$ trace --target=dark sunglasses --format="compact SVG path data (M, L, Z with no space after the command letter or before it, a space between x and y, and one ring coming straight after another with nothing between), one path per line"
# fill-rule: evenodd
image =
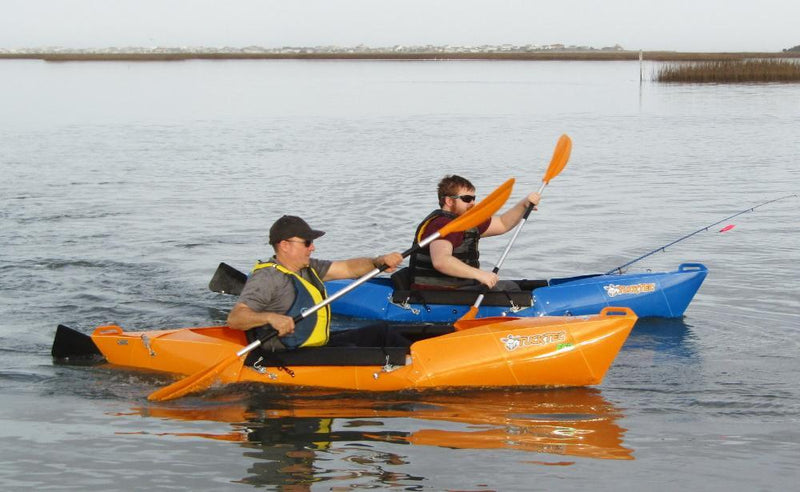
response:
M305 245L306 248L308 248L313 244L313 240L305 239L307 240L297 240L287 239L284 241L291 242L300 243Z
M476 198L476 196L474 195L456 195L454 196L450 196L450 198L457 199L461 199L464 203L469 203L473 202Z

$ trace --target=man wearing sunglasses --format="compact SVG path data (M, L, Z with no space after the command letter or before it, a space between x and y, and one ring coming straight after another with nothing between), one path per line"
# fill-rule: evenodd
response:
M248 339L253 342L267 324L278 332L277 339L273 337L261 348L277 350L328 345L335 346L409 346L409 341L382 325L375 325L357 329L330 333L330 306L325 306L296 324L292 319L304 310L321 302L327 296L323 281L361 277L374 269L387 265L387 271L394 271L403 260L402 254L395 252L373 258L358 258L336 261L322 260L310 257L315 250L314 241L326 233L313 229L300 217L284 215L271 226L269 233L269 243L273 246L274 256L268 261L258 263L246 283L237 302L226 319L230 328L247 331Z
M523 216L528 204L538 205L540 198L539 193L533 192L501 215L496 215L474 228L461 232L455 232L434 241L424 248L411 255L409 270L412 289L474 289L482 284L489 287L504 290L519 290L519 286L512 281L499 281L498 274L480 269L478 241L482 237L493 236L505 233L513 229ZM418 227L415 236L415 244L474 207L476 196L475 188L469 180L457 175L447 175L438 183L438 197L440 208L435 210L424 219Z

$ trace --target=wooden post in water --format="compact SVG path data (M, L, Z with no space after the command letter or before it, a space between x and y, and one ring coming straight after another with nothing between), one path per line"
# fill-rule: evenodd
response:
M640 85L643 81L643 52L641 49L639 54L640 68Z

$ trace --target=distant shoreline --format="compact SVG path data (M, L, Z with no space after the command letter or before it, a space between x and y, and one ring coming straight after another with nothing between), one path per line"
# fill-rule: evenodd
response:
M639 60L640 51L608 50L585 50L571 51L542 51L516 52L385 52L340 52L286 53L264 52L251 53L237 52L224 53L188 52L121 52L117 53L55 52L34 52L16 53L0 52L0 59L31 59L55 62L86 61L177 61L200 60L384 60L388 61L401 60L483 60L536 61L616 61ZM800 58L800 52L734 52L724 53L702 52L644 51L640 54L646 61L714 61L754 59Z

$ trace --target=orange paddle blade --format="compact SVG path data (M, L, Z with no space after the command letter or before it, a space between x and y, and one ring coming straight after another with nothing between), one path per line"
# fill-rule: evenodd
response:
M566 165L571 153L572 143L570 137L565 134L563 134L558 141L549 166L543 179L544 184L549 184L549 181L560 173Z
M493 324L497 324L516 320L521 318L515 317L487 317L483 318L469 319L460 318L454 325L457 331Z
M478 311L478 307L474 305L460 318L453 324L457 331L459 331L470 327L468 323L463 323L466 321L474 320L477 315Z
M165 401L174 399L188 394L206 389L215 381L216 376L233 363L242 358L236 352L222 361L211 367L184 378L170 385L155 391L148 396L148 400L153 401Z
M450 222L439 230L439 236L443 237L453 232L466 230L476 226L488 219L503 206L509 197L512 191L515 179L511 178L501 185L489 195L478 203L467 212Z

